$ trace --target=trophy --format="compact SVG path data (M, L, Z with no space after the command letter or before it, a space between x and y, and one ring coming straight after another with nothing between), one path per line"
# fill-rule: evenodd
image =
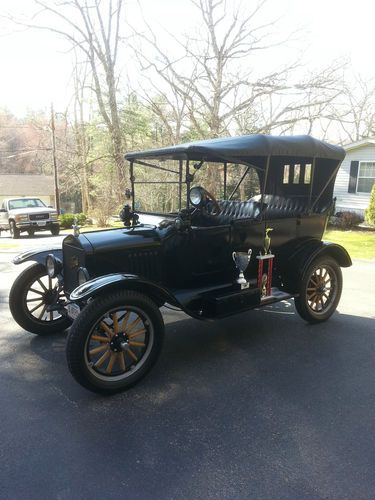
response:
M252 251L250 248L247 252L233 252L232 255L233 260L236 266L239 271L239 275L235 283L241 284L241 289L245 289L249 287L249 283L245 280L244 273L249 263L251 258Z

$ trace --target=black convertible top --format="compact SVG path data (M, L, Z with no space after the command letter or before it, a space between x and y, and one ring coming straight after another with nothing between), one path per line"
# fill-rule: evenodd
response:
M229 137L198 141L167 147L139 152L132 152L125 155L126 160L135 160L144 158L184 159L214 161L226 160L231 161L236 159L244 161L253 157L279 156L330 159L340 161L345 157L344 149L313 138L307 135L285 136L275 136L258 134L252 135Z

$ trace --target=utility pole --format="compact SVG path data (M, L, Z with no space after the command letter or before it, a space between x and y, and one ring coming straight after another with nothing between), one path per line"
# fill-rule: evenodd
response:
M55 125L55 117L54 112L53 103L51 103L51 126L52 148L53 162L54 178L55 196L56 204L56 208L59 215L60 213L60 199L58 181L58 174L56 154L56 148Z

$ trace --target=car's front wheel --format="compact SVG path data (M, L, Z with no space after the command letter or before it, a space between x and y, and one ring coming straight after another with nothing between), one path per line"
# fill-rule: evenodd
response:
M145 376L155 363L160 353L164 335L164 323L158 307L147 297L137 292L129 291L118 291L106 296L95 298L84 308L73 324L68 337L66 350L69 369L77 382L91 391L108 394L125 390L136 383Z
M20 326L29 332L40 335L44 335L64 330L70 326L71 320L56 310L50 311L48 307L56 304L64 299L64 295L57 280L49 277L43 264L34 264L21 273L15 281L11 289L9 296L9 306L13 317Z
M60 231L60 227L59 226L55 226L51 228L51 233L54 237L55 236L59 235Z
M333 259L329 257L321 257L312 262L304 274L301 281L299 292L299 296L295 298L295 306L297 311L301 317L310 323L317 323L325 321L333 314L337 307L341 296L343 282L341 269L338 263Z

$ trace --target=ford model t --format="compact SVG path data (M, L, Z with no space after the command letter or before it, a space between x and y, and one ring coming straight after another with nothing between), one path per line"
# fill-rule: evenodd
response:
M15 281L9 297L10 308L14 318L25 330L42 335L70 327L66 350L69 369L76 380L90 390L107 393L126 389L142 378L154 364L162 347L164 328L160 307L167 303L200 320L214 320L272 303L293 298L298 313L306 322L317 323L327 320L337 308L342 288L341 267L351 266L351 260L346 250L339 245L321 241L333 203L333 185L344 153L342 149L306 136L280 137L255 135L200 141L171 147L128 154L130 182L127 192L128 202L120 213L125 227L81 234L77 231L64 239L62 248L30 252L16 257L15 262L35 261Z

